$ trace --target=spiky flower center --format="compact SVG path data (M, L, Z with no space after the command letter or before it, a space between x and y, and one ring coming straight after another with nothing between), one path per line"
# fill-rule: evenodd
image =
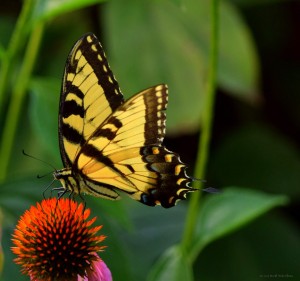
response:
M45 200L36 207L31 207L29 211L26 211L19 221L13 237L14 245L13 252L19 256L15 260L17 263L22 265L22 271L31 276L32 280L76 280L77 276L85 276L87 270L91 267L91 263L98 257L94 254L104 248L98 244L105 238L103 235L97 237L97 233L101 228L101 226L91 227L97 218L87 220L90 214L90 209L84 209L82 204L79 205L75 202L68 199L62 199L58 200L54 198Z

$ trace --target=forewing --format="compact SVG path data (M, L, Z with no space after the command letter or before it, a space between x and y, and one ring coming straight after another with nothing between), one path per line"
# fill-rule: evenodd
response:
M109 66L102 48L97 38L92 34L87 34L77 41L70 53L65 68L60 102L59 119L59 139L61 154L65 167L71 167L81 147L91 136L104 121L124 102L122 94Z

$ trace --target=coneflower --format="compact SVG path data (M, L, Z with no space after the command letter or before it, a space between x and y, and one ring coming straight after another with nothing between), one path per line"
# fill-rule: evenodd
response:
M82 203L80 204L69 199L60 199L52 198L44 200L35 206L33 206L22 215L15 229L12 240L14 244L12 251L18 256L14 261L22 266L22 272L30 276L31 280L36 281L56 281L89 280L108 281L112 280L111 273L105 264L96 253L106 247L99 244L105 239L105 235L97 235L102 226L92 226L96 219L95 217L88 220L90 213L90 209L85 209Z

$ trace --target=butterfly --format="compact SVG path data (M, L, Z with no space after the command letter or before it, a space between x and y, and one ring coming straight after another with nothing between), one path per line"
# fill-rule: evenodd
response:
M60 181L64 192L69 191L76 194L87 194L108 199L116 200L120 198L118 191L124 192L137 201L150 206L160 205L166 208L174 206L178 200L185 199L187 193L196 190L189 186L192 180L186 173L186 165L182 163L178 155L165 148L162 143L165 135L166 110L168 99L168 90L167 85L161 84L142 91L125 101L118 84L109 66L104 52L100 43L94 34L88 33L76 42L68 57L64 71L59 108L59 146L64 168L54 172L54 178Z

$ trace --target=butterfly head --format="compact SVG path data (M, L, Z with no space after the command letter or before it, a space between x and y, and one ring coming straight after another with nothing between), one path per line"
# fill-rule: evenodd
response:
M77 188L75 188L76 186L76 182L73 176L72 175L72 171L69 169L65 168L60 170L55 170L53 173L54 179L58 180L61 182L62 186L64 189L69 190L73 192L76 192Z

